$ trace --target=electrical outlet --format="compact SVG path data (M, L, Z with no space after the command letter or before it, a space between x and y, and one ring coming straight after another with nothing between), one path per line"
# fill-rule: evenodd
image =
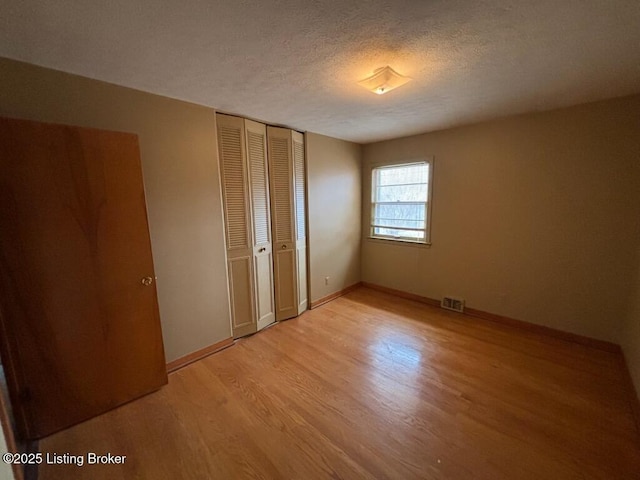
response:
M329 285L330 281L330 277L328 276L326 276L325 279L325 285Z

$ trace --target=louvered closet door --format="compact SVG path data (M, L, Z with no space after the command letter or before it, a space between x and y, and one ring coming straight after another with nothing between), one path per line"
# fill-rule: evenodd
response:
M254 283L254 260L247 164L247 158L245 150L244 120L241 118L217 114L217 129L225 224L229 284L233 334L236 338L255 332L257 328Z
M298 296L298 300L297 313L299 314L306 310L308 305L307 284L306 237L306 190L305 159L304 137L301 133L292 131L293 153L294 183L294 190L296 245L297 278Z
M257 330L261 329L275 321L275 312L272 247L271 236L271 225L266 136L266 125L245 119L246 147L249 171L253 227L253 260L255 291L255 301L257 317Z
M272 212L272 224L274 252L274 271L276 310L276 320L281 321L298 315L298 285L297 272L295 218L291 130L268 126L267 130Z

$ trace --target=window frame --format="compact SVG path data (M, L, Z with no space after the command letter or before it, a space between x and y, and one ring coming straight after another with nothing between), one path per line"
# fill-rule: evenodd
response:
M434 162L433 157L427 157L415 160L405 160L394 162L390 162L371 165L370 185L370 210L368 239L381 242L395 244L406 244L414 246L431 246L431 227ZM428 166L427 187L427 197L425 203L425 226L424 230L425 234L424 239L417 240L374 233L376 226L374 223L376 203L385 203L375 201L376 189L376 171L385 168L393 168L416 165L424 164ZM419 232L423 229L417 229ZM410 231L410 228L405 229Z

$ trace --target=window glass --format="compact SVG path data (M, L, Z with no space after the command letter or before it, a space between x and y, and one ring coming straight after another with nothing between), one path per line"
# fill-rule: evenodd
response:
M402 165L374 168L372 173L372 211L371 236L380 238L426 242L428 229L427 220L427 212L429 192L429 162L423 162Z

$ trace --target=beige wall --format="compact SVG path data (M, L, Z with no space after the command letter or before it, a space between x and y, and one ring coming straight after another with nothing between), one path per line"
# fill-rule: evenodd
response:
M635 281L631 282L632 288L626 322L620 341L631 376L635 387L636 393L640 400L640 244L639 242L638 259L636 267ZM636 178L636 189L640 192L640 174ZM640 148L635 156L640 161ZM635 221L640 222L637 217ZM640 132L640 124L638 130ZM640 136L640 133L635 134Z
M361 233L360 225L361 207L361 147L357 144L312 133L306 133L308 189L310 286L310 297L312 302L352 285L360 281ZM330 277L328 286L324 284L326 276Z
M0 480L13 480L14 478L12 467L8 464L4 462L0 462ZM6 440L3 429L0 427L0 454L3 454L8 451Z
M160 309L167 362L231 336L228 301L220 191L218 175L214 110L88 79L0 58L0 115L12 117L130 132L139 136L142 161Z
M618 342L630 292L630 281L637 266L640 209L639 192L634 183L640 167L640 95L549 112L513 117L486 123L366 145L363 151L363 199L370 198L370 167L372 163L415 159L430 155L435 156L431 247L400 246L363 239L363 280L432 298L452 295L465 298L470 307L604 340ZM363 209L363 230L368 235L368 207Z
M625 357L638 397L640 398L640 261L638 261L635 282L633 282L633 289L629 306L629 310L624 331L621 339L621 343Z

